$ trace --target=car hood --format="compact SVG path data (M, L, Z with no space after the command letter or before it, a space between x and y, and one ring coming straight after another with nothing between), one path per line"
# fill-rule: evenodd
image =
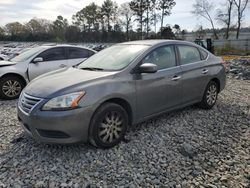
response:
M24 92L29 95L41 98L51 98L55 96L60 95L67 93L74 92L78 90L83 89L83 84L86 84L93 81L104 78L104 77L113 76L116 72L95 71L91 71L83 70L75 68L67 68L63 69L60 69L56 71L51 72L41 76L34 80L30 82L28 86L24 89Z
M2 67L14 65L16 64L16 62L6 61L0 61L0 67Z

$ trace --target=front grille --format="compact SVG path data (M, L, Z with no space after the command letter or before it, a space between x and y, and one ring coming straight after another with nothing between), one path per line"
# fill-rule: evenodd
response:
M27 113L30 113L35 106L43 99L35 97L25 94L26 93L23 93L19 101L19 104L22 110Z

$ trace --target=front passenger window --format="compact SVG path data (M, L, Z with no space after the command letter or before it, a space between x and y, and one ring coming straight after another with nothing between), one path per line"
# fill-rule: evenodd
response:
M165 47L160 47L151 52L143 61L143 63L151 63L157 65L158 69L159 70L160 70L173 67L176 66L176 60L174 46L163 46Z
M182 45L184 46L178 46L180 57L180 61L181 65L190 64L188 63L193 63L201 61L201 57L200 53L197 48L190 46L186 46Z
M64 51L64 48L60 47L59 48L55 48L49 49L43 52L39 55L38 56L38 57L42 57L43 59L43 61L53 61L62 60L66 59Z

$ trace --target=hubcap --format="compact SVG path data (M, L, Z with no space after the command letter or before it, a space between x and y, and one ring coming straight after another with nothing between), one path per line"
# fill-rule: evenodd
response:
M123 119L121 115L117 112L111 112L107 114L106 115L101 123L99 131L99 136L101 140L105 143L111 143L120 138L122 130L123 123Z
M6 81L3 85L2 90L5 95L9 97L15 97L19 95L21 91L22 88L20 83L17 81L13 80L10 80Z
M217 95L217 89L215 85L211 85L208 89L206 97L207 101L207 103L210 105L214 105L216 101Z

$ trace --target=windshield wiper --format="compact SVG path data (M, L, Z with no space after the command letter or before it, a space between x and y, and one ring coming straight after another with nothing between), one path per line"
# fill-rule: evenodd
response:
M105 70L101 68L89 67L84 67L79 69L84 70L96 71L100 71Z

